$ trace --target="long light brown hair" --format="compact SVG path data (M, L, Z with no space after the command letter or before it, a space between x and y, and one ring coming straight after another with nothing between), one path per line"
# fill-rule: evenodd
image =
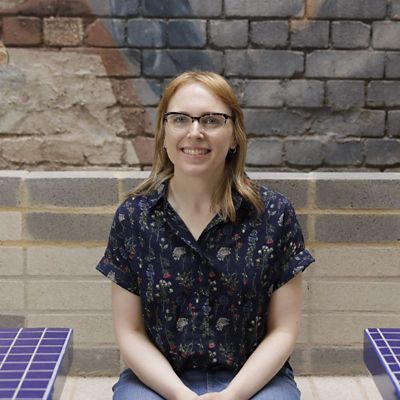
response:
M224 175L218 188L213 195L211 208L219 213L224 220L236 221L236 213L232 196L232 189L234 189L253 205L257 211L262 212L263 204L256 187L245 174L245 162L247 147L247 138L244 126L243 114L236 96L232 88L224 78L216 73L203 71L188 71L179 75L169 82L165 89L157 110L157 119L154 160L150 176L135 188L128 196L134 196L147 194L157 188L160 183L174 176L174 167L164 149L165 128L164 123L164 115L167 111L170 100L180 86L190 83L199 83L205 86L225 104L230 108L232 114L233 128L233 134L237 145L235 153L228 152L225 164Z

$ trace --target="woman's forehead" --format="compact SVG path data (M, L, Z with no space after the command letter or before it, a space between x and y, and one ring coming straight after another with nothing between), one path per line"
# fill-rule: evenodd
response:
M225 104L219 97L204 84L196 82L189 82L178 87L174 94L171 97L168 106L168 111L185 111L190 112L190 110L199 111L197 110L229 113L230 107Z

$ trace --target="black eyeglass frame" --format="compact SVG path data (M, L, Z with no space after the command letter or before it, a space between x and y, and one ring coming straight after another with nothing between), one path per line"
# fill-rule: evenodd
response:
M183 112L168 112L163 114L163 121L167 123L167 117L170 115L183 115L188 117L192 119L192 123L196 120L200 125L200 119L207 116L223 116L225 120L224 121L224 125L226 125L227 120L230 119L234 122L234 117L227 114L223 113L214 112L206 113L198 117L194 117L187 114Z

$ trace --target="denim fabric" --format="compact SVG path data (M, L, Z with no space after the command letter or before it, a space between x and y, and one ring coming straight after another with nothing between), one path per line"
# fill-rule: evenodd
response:
M217 392L226 388L235 375L235 372L226 370L208 371L190 370L179 373L179 375L184 384L199 395L211 392ZM300 399L300 392L294 380L293 374L290 368L283 368L273 379L252 398L252 400L296 400ZM130 369L127 369L122 372L118 381L113 387L113 400L162 400L163 398L145 385L136 377Z

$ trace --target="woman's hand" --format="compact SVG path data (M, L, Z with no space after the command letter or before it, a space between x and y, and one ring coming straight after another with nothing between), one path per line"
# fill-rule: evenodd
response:
M199 396L199 399L204 400L243 400L236 397L226 389L224 390L220 392L213 392L209 393Z

